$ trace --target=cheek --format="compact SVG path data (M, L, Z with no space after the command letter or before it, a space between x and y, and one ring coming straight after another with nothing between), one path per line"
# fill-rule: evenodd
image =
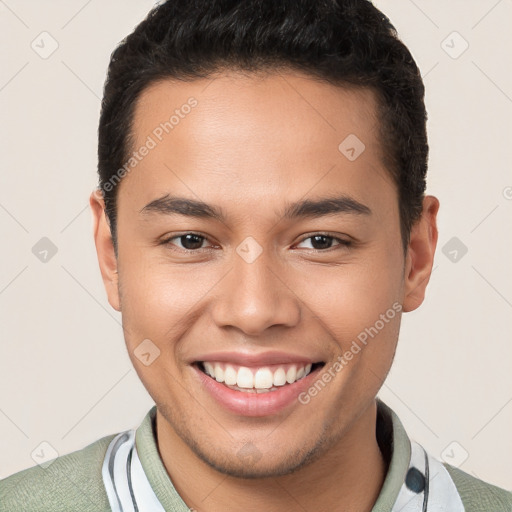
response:
M401 274L401 259L386 258L382 253L348 265L343 265L338 267L324 268L319 267L308 272L308 279L301 285L302 291L300 295L307 298L308 308L321 319L325 328L330 330L332 335L337 339L346 341L355 337L366 328L373 326L380 317L391 309L387 325L396 323L395 314L396 304L400 304L402 283Z
M130 332L136 333L137 337L143 336L163 343L178 337L188 328L193 320L190 312L196 312L197 307L219 279L213 267L188 265L171 265L162 258L147 257L150 251L143 249L138 250L133 247L119 253L119 274L121 305L123 320Z

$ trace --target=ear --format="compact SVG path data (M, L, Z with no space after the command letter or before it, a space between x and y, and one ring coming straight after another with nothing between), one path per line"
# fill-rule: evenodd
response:
M118 284L118 276L117 259L115 253L111 234L110 225L105 213L105 204L100 190L96 189L91 193L89 201L93 216L93 232L100 269L109 302L112 307L117 311L121 311Z
M433 196L425 196L423 203L423 208L421 216L412 228L407 252L404 277L405 281L405 289L403 307L404 312L412 311L418 308L424 300L425 291L431 275L435 251L438 238L438 233L436 219L439 208L439 200Z

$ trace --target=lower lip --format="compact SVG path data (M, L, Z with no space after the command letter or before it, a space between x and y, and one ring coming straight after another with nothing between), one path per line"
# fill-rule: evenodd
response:
M194 365L193 367L205 389L209 392L218 403L226 409L238 415L253 417L269 416L280 412L289 406L294 403L298 403L298 396L310 386L313 380L321 368L317 369L298 381L292 384L287 384L274 391L264 393L244 392L233 390L223 384L218 382L207 375Z

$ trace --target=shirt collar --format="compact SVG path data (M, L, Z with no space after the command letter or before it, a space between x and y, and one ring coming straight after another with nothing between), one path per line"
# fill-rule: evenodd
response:
M376 431L377 441L382 452L388 463L388 470L382 488L373 508L371 512L382 512L391 510L397 498L406 476L408 470L411 453L411 443L403 425L394 411L381 400L377 397L377 420Z

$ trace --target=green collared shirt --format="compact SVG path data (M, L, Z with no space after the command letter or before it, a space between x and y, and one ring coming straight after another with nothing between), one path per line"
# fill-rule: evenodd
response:
M81 450L56 458L48 467L37 466L19 472L0 481L0 512L56 512L60 511L93 512L111 511L102 476L102 467L108 445L116 435L112 434L100 439ZM411 442L398 416L381 400L377 400L378 410L376 431L378 443L389 465L385 480L372 512L390 512L405 481L411 456ZM175 489L165 469L157 448L155 431L156 405L147 414L135 434L135 441L140 461L149 483L164 509L169 512L186 512L190 510ZM450 475L462 500L466 512L512 512L512 493L482 481L450 465L443 463Z

